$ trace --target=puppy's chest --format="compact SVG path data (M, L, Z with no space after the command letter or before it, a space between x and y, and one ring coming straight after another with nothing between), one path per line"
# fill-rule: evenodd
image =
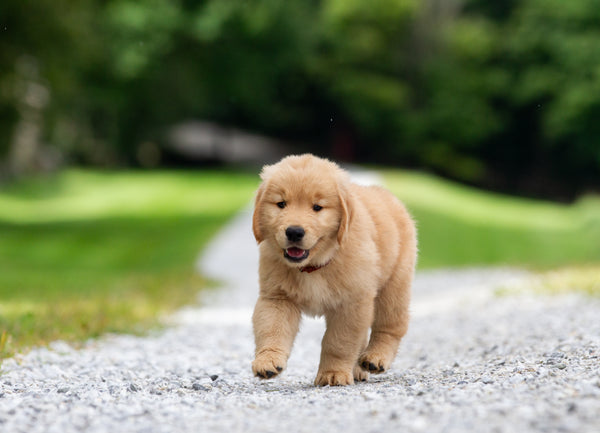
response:
M297 303L303 312L309 315L323 315L325 310L335 308L341 301L341 295L340 290L330 285L326 279L319 275L306 274L297 276L286 290L290 298Z

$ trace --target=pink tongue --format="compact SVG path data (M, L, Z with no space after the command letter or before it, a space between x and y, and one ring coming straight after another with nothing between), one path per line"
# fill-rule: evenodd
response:
M303 256L305 252L305 250L296 247L292 247L287 249L287 254L291 257L298 258Z

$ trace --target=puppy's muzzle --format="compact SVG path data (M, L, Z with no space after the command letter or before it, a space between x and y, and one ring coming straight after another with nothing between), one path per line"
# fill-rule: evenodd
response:
M303 238L305 234L305 230L302 227L298 226L288 226L285 232L287 239L291 242L295 243L300 242Z

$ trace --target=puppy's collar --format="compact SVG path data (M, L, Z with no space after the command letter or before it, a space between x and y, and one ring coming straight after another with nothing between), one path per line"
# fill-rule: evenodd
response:
M302 272L311 273L320 269L328 265L331 261L330 259L329 261L324 264L316 266L307 266L299 268L299 271Z

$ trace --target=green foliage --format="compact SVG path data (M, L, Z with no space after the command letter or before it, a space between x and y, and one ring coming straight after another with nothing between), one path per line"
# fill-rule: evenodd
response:
M311 144L325 154L333 136L337 145L366 160L423 166L464 182L513 192L568 198L600 186L600 80L599 9L596 0L474 0L454 1L380 0L368 2L353 0L206 0L199 2L170 0L88 0L77 2L41 0L4 0L0 7L0 159L7 159L19 133L36 123L42 133L35 140L59 150L70 161L109 165L135 162L137 149L143 142L161 143L167 126L189 118L205 119ZM44 105L31 111L31 88L48 97Z
M116 75L125 79L137 77L157 58L164 56L170 50L173 39L174 33L183 23L182 12L178 1L154 0L141 2L131 1L110 2L105 11L106 16L107 34L111 34L111 56L113 60L111 64Z
M600 84L600 50L595 42L600 35L597 26L598 9L597 1L577 0L571 2L532 0L500 2L503 6L500 16L488 6L488 2L473 0L459 17L448 20L441 42L440 56L434 57L427 66L431 79L426 80L431 104L425 107L424 114L434 120L432 131L436 139L445 143L455 152L462 152L486 164L486 170L475 172L476 176L462 176L464 180L511 190L529 190L535 193L559 194L591 184L598 185L600 178L600 130L595 121L600 113L600 101L597 96ZM447 164L435 168L458 178L462 178ZM442 97L442 104L436 103Z

